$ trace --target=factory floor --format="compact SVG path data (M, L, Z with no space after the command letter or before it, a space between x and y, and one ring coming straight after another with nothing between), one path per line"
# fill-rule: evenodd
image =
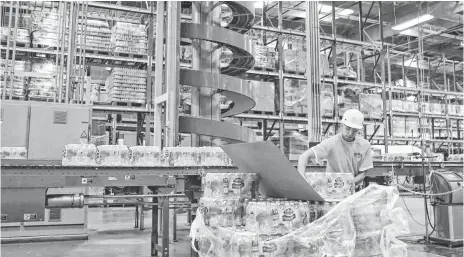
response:
M19 256L24 257L30 256L59 257L103 257L150 256L151 212L145 212L145 224L146 230L142 231L138 229L134 228L134 207L117 208L114 207L110 208L89 208L89 239L85 241L73 241L19 244L7 244L1 246L1 256L6 257L15 257ZM408 243L408 256L413 257L459 257L463 256L463 247L451 248L442 246L432 245L427 246L422 243L417 243L417 240L421 239L425 232L424 221L424 206L422 198L414 198L409 196L404 198L404 203L401 197L397 202L397 206L404 207L406 203L415 221L408 214L411 234L401 238L404 242ZM190 242L187 237L189 233L189 228L186 224L186 214L178 215L178 232L177 236L178 242L174 244L170 244L170 249L171 257L186 257L190 256Z

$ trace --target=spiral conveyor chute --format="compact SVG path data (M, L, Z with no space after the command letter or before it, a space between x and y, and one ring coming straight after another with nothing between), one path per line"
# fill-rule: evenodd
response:
M229 24L224 27L207 25L195 23L182 23L180 34L181 38L195 40L203 40L215 43L223 47L227 47L233 54L229 65L220 69L220 73L196 70L180 69L180 85L188 85L198 88L208 88L216 90L233 102L232 107L225 112L221 114L221 117L227 117L239 114L252 109L255 105L253 98L253 91L250 82L239 78L238 77L253 67L254 60L251 41L244 33L250 30L254 17L253 11L254 9L253 2L220 2L215 8L220 8L221 4L227 5L232 12L232 18ZM255 140L255 134L253 130L227 122L223 122L219 120L212 120L199 117L183 116L179 116L179 132L215 137L230 143L247 142L251 142Z

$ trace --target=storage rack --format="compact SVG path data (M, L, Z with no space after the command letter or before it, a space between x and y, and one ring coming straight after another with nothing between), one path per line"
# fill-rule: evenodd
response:
M334 96L336 97L338 88L354 86L369 90L378 89L384 94L383 101L383 119L375 121L366 120L366 124L374 124L377 132L380 123L384 125L385 131L383 138L376 137L375 133L369 137L364 133L367 139L375 140L379 143L383 143L387 149L388 142L428 142L432 144L432 148L440 148L443 144L438 145L437 142L448 143L448 152L452 151L449 146L455 145L462 149L462 141L461 128L457 128L457 138L451 138L448 133L447 138L434 138L433 131L431 139L406 138L389 136L386 129L390 126L391 118L399 116L420 117L421 121L428 118L434 119L441 118L446 119L448 125L450 120L463 120L462 115L436 114L425 113L420 107L417 113L398 112L392 111L392 94L406 92L420 96L427 95L438 95L444 97L457 97L461 103L463 98L462 89L456 79L456 66L463 63L449 60L444 56L441 61L428 62L429 67L433 66L445 70L453 67L452 88L450 82L446 80L446 72L443 73L445 78L445 90L436 90L424 88L428 84L434 83L430 76L430 68L428 74L418 67L416 69L419 75L417 79L417 88L410 88L395 86L392 80L390 59L391 55L414 56L414 53L390 49L393 45L384 42L382 35L380 42L372 42L369 37L365 39L362 32L367 20L362 22L363 13L361 4L359 1L359 24L360 36L359 40L345 39L332 35L321 35L319 39L332 41L332 49L336 49L337 43L343 43L361 46L363 58L357 61L363 63L370 58L376 58L374 67L381 66L381 74L372 74L370 78L374 80L373 82L366 81L365 71L358 69L364 76L358 76L357 81L342 79L337 76L336 65L337 58L333 58L334 77L323 76L321 80L326 83L334 83ZM235 116L246 119L262 121L263 136L268 134L265 120L272 120L284 123L307 123L307 116L299 117L275 114L271 115L267 114L263 115L251 113ZM256 25L252 28L260 30L305 38L306 34L302 31L279 29L277 23L276 27ZM249 77L257 79L271 79L278 80L280 71L255 71L250 72L256 77ZM338 122L337 100L335 100L335 116L331 119L323 118L321 122L326 124L325 131L332 125L337 126ZM306 76L302 74L295 74L283 73L284 78L304 80ZM276 16L280 15L281 10L274 4L271 8L264 7L263 16L274 8L274 15L277 11ZM405 69L408 69L403 56L402 71L402 77L405 82ZM292 2L293 7L287 6L287 11L302 5L302 2ZM375 24L386 24L381 20L370 20L366 23ZM332 19L332 31L336 31L336 19ZM445 110L448 110L449 101L445 101ZM279 59L277 67L285 60ZM376 81L376 75L380 78L380 83ZM283 132L279 130L279 137L283 136ZM284 96L280 93L279 100ZM434 128L434 122L432 122L432 131ZM365 69L363 64L360 69ZM416 105L421 105L419 100ZM335 15L333 10L331 15ZM377 4L373 1L372 5ZM421 49L416 50L420 53ZM382 14L377 16L381 18Z
M146 18L149 11L147 7L141 8L99 3L89 3L87 15L80 12L73 17L103 19L112 21L139 22ZM386 95L390 96L395 93L406 93L420 95L440 95L444 96L462 98L462 93L457 91L460 85L455 76L456 65L463 65L459 63L453 62L444 58L442 64L444 68L451 63L454 69L451 86L444 87L446 91L427 89L423 88L424 83L418 83L418 88L410 88L394 86L389 75L390 68L389 58L381 58L376 64L381 66L386 65L386 71L384 75L386 82ZM95 53L84 50L83 58L85 65L120 67L132 67L143 68L148 66L148 57L137 58L133 57L113 56ZM389 44L384 43L383 51L378 51L381 47L382 42L370 42L361 36L359 40L345 39L332 35L321 35L320 40L329 40L333 42L331 48L340 43L361 46L365 55L369 55L375 58L381 53L386 56L398 55L411 56L411 53L394 50L390 50ZM249 112L234 116L243 120L252 120L261 122L262 131L267 131L267 121L278 121L283 124L296 123L306 123L307 115L302 114L293 116L288 114L280 115L278 111L273 114L258 114ZM365 121L368 123L377 125L383 123L386 129L389 125L388 120L397 116L417 117L435 119L446 119L448 125L451 120L461 120L462 116L445 114L441 115L424 113L421 109L419 113L408 113L389 111L385 108L386 118L382 121ZM335 93L339 87L355 86L370 89L383 89L382 84L364 81L365 78L359 78L355 81L341 78L336 75L332 77L323 76L322 83L333 83ZM69 49L57 57L57 51L45 49L12 45L13 53L26 53L32 56L39 54L54 58L67 58L70 53ZM263 18L252 29L299 37L303 39L307 36L302 30L292 30L262 25ZM263 80L279 80L279 71L266 71L253 69L246 72L244 76L248 79ZM94 110L109 112L114 111L112 115L114 120L116 113L125 112L151 113L151 105L140 108L123 108L97 105ZM457 128L457 138L453 138L448 134L445 138L435 139L433 134L429 141L433 148L440 148L440 144L435 144L436 140L445 139L450 145L458 145L462 143L461 128ZM47 11L54 7L60 7L58 3L51 5L44 4L37 6L25 3L20 3L20 10L25 12L36 11ZM386 133L382 140L374 135L369 135L371 139L386 145L390 142L398 142L417 141L417 138L408 138L388 137ZM322 132L327 131L330 126L337 126L339 117L335 114L333 118L323 118L322 123L326 124ZM283 79L290 79L305 80L306 76L302 74L293 74L282 72ZM141 129L134 126L120 124L119 129L139 130L139 138ZM279 12L277 7L267 6L266 11L262 10L264 18L268 12ZM33 77L41 75L30 73L18 73L13 74L17 76ZM115 139L118 126L113 125L111 137ZM385 97L385 106L391 106L391 97ZM128 122L141 124L140 119L143 115L138 115L138 121L133 120ZM192 20L190 15L182 15L182 20ZM11 4L3 2L2 6L11 8ZM449 101L445 101L445 110L448 110ZM290 3L295 6L301 6L301 3ZM332 20L332 27L336 27L335 20ZM370 24L380 21L368 20ZM283 60L279 58L277 68ZM336 103L333 110L338 113ZM360 31L365 24L361 21ZM359 14L362 18L363 13L361 8ZM6 47L2 45L1 50L5 51ZM59 70L67 69L67 67L60 67ZM433 130L437 129L432 121ZM287 11L293 7L286 6ZM269 136L270 132L262 132ZM428 77L422 72L424 78ZM456 91L450 91L451 87ZM145 121L144 124L152 124ZM284 96L280 93L279 98ZM80 73L78 77L83 77ZM447 81L445 72L445 81ZM152 38L148 39L153 42Z

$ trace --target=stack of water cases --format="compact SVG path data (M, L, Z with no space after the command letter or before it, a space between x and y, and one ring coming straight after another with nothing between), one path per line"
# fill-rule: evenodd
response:
M276 256L306 257L311 256L368 256L407 257L407 245L396 239L397 235L409 232L406 215L400 208L393 208L395 202L398 197L398 191L394 188L375 185L346 199L322 217L311 222L315 210L311 207L311 203L295 201L286 201L282 199L272 199L242 200L236 195L245 191L236 191L231 193L230 187L233 176L225 174L212 174L204 178L205 196L200 202L200 207L197 212L197 217L193 222L190 234L193 240L197 240L199 248L195 248L201 257L210 256L235 256L239 257ZM239 179L243 179L242 175L232 181L232 187L240 184ZM245 190L251 184L246 181L242 181ZM379 246L383 244L385 246L383 250ZM382 232L386 232L382 238Z
M28 29L17 28L16 33L16 37L15 41L17 45L18 46L22 46L29 45L30 43L30 33ZM13 44L14 31L12 27L9 31L7 27L0 27L0 32L1 42L5 44L8 40L8 33L10 37L10 46L14 45Z
M321 253L322 238L307 244L296 241L292 234L322 217L328 212L332 205L309 201L292 201L282 198L264 198L260 196L256 196L259 185L258 176L253 173L209 173L204 176L202 181L204 197L200 199L200 206L198 215L192 227L194 238L198 240L200 256L314 256ZM201 233L207 230L207 235Z
M337 204L351 195L354 191L354 179L353 174L349 173L336 173L314 172L305 172L305 178L306 180L316 192L324 198L325 202L323 205L322 209L326 212L333 208Z
M113 68L110 75L105 82L105 87L108 92L108 100L111 102L120 102L135 103L144 104L146 101L146 81L147 71L134 69L121 68Z
M201 223L210 228L216 237L221 239L222 243L213 247L208 256L244 256L239 254L238 249L232 249L237 247L242 248L246 246L242 251L248 251L251 255L253 252L253 246L257 252L258 242L258 234L249 232L245 229L246 221L246 206L251 198L256 195L257 185L257 174L251 173L208 173L203 178L202 183L204 194L200 201ZM208 240L199 240L200 248L203 252L211 248ZM229 230L235 231L239 237L230 241L228 246L226 241L231 240ZM224 227L228 229L223 232Z
M0 59L0 72L1 76L0 77L1 81L0 86L2 96L3 94L3 88L6 87L6 91L5 95L8 96L20 97L24 97L26 93L26 87L25 89L26 81L23 76L8 76L6 73L6 67L8 67L8 72L22 72L30 70L30 61L23 61L17 60L14 64L14 68L11 60ZM6 83L4 83L5 75L7 78Z
M30 80L28 88L28 95L31 97L38 97L51 98L58 95L56 86L57 86L55 77L57 73L57 67L54 61L48 60L34 60L31 66L31 71L34 73L41 74L41 76L33 77ZM64 92L65 88L63 85L61 94L64 98Z
M1 159L27 159L27 151L26 147L1 147Z
M128 147L124 145L101 145L97 146L86 142L81 142L81 144L69 144L64 146L62 164L68 166L124 166L147 167L159 167L163 166L184 167L210 167L212 166L217 167L232 166L230 158L218 147L165 147L162 151L159 147L153 146L136 146Z
M49 12L37 11L33 11L31 15L32 19L31 29L32 33L32 42L35 47L58 47L62 39L60 39L58 35L59 31L59 27L60 21L58 15L58 8L52 8Z
M143 55L147 54L147 46L148 44L147 39L147 35L145 25L128 23L121 22L117 22L115 26L112 27L111 32L111 48L114 53L123 53L138 54Z
M78 26L77 45L83 48L85 42L85 45L86 50L90 50L107 52L110 51L111 43L111 31L109 28L108 22L104 21L94 20L80 20ZM84 34L85 36L85 41L84 40Z

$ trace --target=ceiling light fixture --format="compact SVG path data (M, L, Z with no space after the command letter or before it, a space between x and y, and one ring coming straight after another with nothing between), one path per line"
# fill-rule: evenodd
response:
M424 22L428 21L434 18L434 16L430 14L426 14L421 16L420 16L402 23L394 26L391 28L394 30L401 31L417 25Z
M332 19L332 15L326 15L332 13L332 6L321 4L319 6L320 13L320 17L321 21L331 21ZM342 16L346 16L350 15L354 13L354 10L350 9L344 9L337 7L335 7L335 19L337 19L341 17Z

